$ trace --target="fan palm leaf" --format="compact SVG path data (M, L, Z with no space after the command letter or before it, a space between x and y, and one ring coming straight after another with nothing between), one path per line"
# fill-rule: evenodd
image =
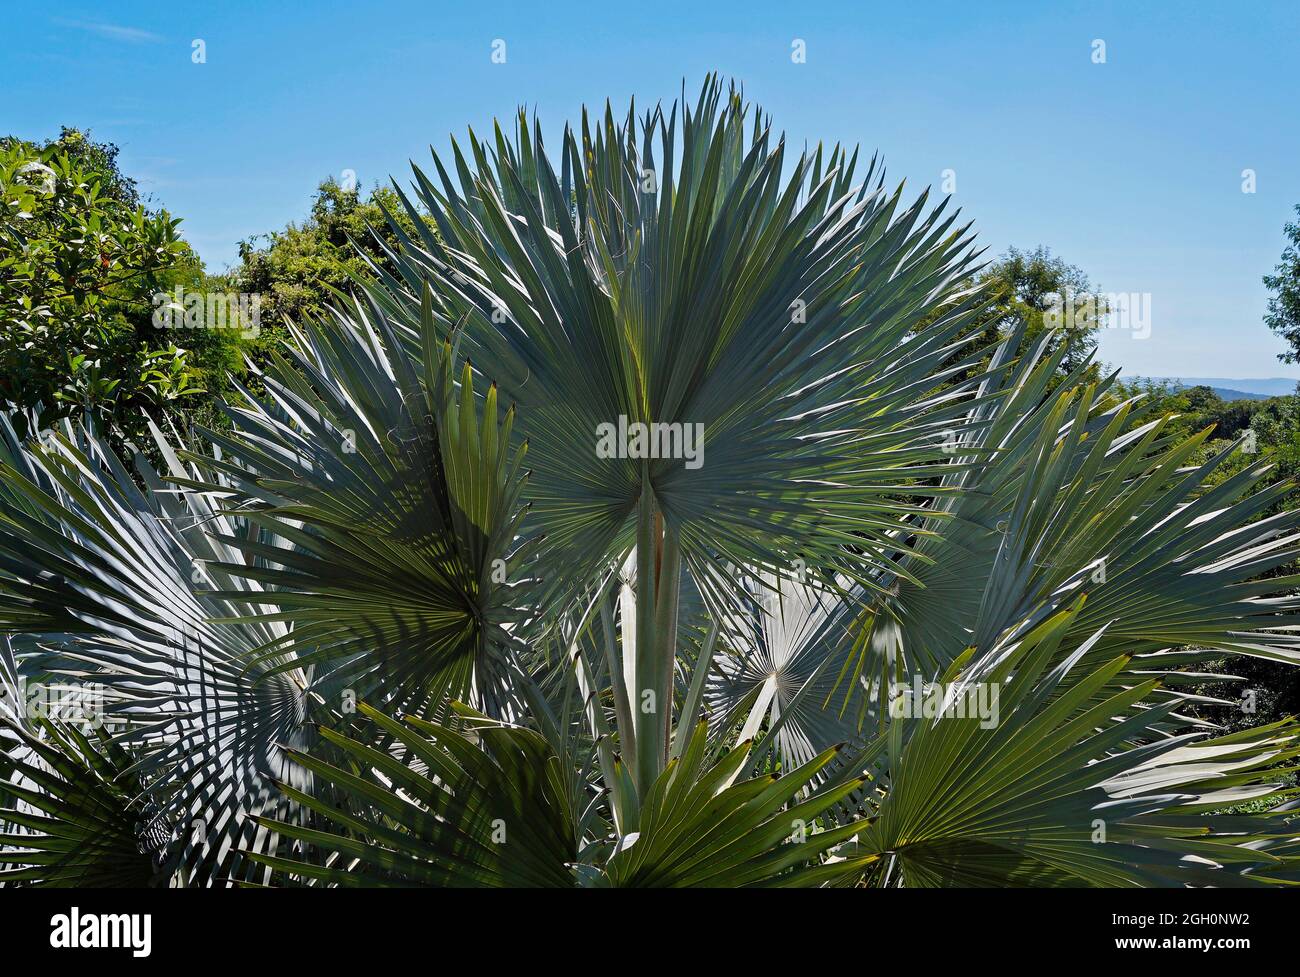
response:
M765 730L782 767L801 765L831 745L859 737L858 718L828 705L854 646L859 605L828 588L772 577L753 586L753 607L748 617L725 619L722 643L705 688L704 699L713 725L724 729L741 720L743 736Z
M264 398L248 393L229 412L233 430L207 433L223 457L191 459L223 476L217 481L181 481L195 490L228 495L225 505L260 532L218 536L216 541L241 554L237 561L216 565L223 572L265 584L265 602L277 609L256 619L292 625L251 655L272 673L314 666L313 685L335 705L344 689L354 698L382 694L402 709L419 710L437 687L464 697L473 686L482 697L510 699L506 678L518 640L510 636L529 616L519 607L528 583L527 542L520 534L523 449L511 446L512 409L501 418L495 387L476 405L468 367L457 385L451 337L439 338L430 324L420 360L411 359L382 314L354 299L348 315L298 331L288 359L276 356L263 376Z
M1039 362L1032 354L1013 372L990 371L989 388L1006 383L997 397L983 398L953 451L958 460L967 450L987 452L987 464L957 465L945 481L955 491L936 502L943 528L921 536L903 562L908 574L889 579L885 596L865 596L852 670L889 680L912 670L935 677L969 646L985 647L1014 622L1039 623L1084 592L1090 596L1063 647L1074 648L1105 626L1087 664L1098 665L1121 653L1133 654L1134 667L1167 672L1208 658L1207 650L1253 655L1293 663L1300 660L1293 576L1260 577L1293 562L1297 554L1297 513L1265 514L1288 489L1287 483L1262 484L1271 466L1253 463L1212 488L1204 488L1234 450L1224 448L1199 465L1186 466L1209 432L1182 441L1166 435L1167 417L1133 425L1137 406L1130 401L1106 403L1112 379L1080 388L1068 382L1049 395L1045 389L1060 356Z
M1112 695L1097 696L1128 663L1123 655L1094 671L1080 667L1100 633L1061 660L1060 651L1084 604L1080 599L1000 655L994 668L964 656L942 678L934 716L901 718L863 753L879 789L865 800L871 811L852 851L879 855L869 882L920 887L939 885L1126 886L1247 885L1261 883L1272 870L1295 867L1263 846L1295 835L1283 814L1253 817L1206 814L1244 801L1294 793L1285 786L1300 748L1300 728L1292 720L1213 739L1196 732L1170 737L1158 734L1158 724L1173 711L1174 702L1134 710L1155 689L1155 680L1136 683ZM996 690L997 722L954 717L955 708L979 686Z
M20 744L9 753L18 754L6 776L6 788L14 805L0 811L0 885L43 887L145 887L163 884L170 874L162 868L171 839L149 810L153 803L135 771L134 757L101 731L91 738L72 725L38 719L33 730L9 723Z
M895 523L898 481L923 477L938 451L931 434L958 412L952 390L926 397L938 379L961 371L951 346L979 303L961 294L958 282L973 265L968 237L953 215L886 190L876 162L855 184L856 159L839 148L790 161L761 116L713 79L681 117L656 109L639 122L633 109L619 125L608 108L602 123L565 132L557 172L539 133L521 116L511 142L499 128L491 146L471 134L470 159L454 148L455 180L436 156L437 183L417 169L415 202L434 216L440 235L429 232L388 255L402 277L387 276L382 303L414 332L420 331L420 296L430 288L440 329L462 323L473 364L521 408L517 433L532 444L531 519L582 573L623 557L633 544L640 500L647 495L704 590L727 588L723 565L849 564L851 574L887 562L882 531ZM598 456L601 433L637 424L670 425L672 436L698 434L697 455L678 442L674 457ZM935 324L913 332L920 308L945 307Z
M243 815L283 801L269 777L290 778L279 743L305 742L305 677L248 666L244 657L276 634L276 625L215 623L248 613L258 594L246 589L227 599L212 596L213 589L230 581L205 569L204 561L226 551L196 527L220 519L197 494L180 499L164 493L162 480L140 459L137 467L152 491L142 492L107 444L69 425L40 445L20 446L7 424L0 424L4 456L0 461L0 627L17 635L17 650L31 672L102 684L108 701L103 712L123 740L138 745L138 762L148 779L163 778L179 787L153 810L160 829L174 833L175 848L168 855L194 879L215 879L238 871L239 847L274 844Z
M732 783L748 758L747 743L712 766L707 763L707 729L701 723L681 757L670 764L645 799L636 829L616 837L583 834L581 813L569 803L568 775L543 737L530 730L503 726L462 710L471 727L460 731L409 717L405 726L364 705L361 710L403 746L409 761L329 731L322 733L369 774L354 774L306 754L295 757L317 776L333 781L354 799L353 809L370 809L362 816L327 807L307 795L296 796L328 826L267 824L282 834L316 846L327 854L320 865L265 855L249 856L290 876L319 883L343 885L561 886L634 887L785 885L818 882L858 870L861 861L842 861L830 868L819 863L820 854L854 833L854 825L814 833L814 821L859 786L855 783L800 799L810 779L833 759L833 749L784 777L773 775Z

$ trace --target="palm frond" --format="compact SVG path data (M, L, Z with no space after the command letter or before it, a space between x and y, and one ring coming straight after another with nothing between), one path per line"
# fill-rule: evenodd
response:
M159 824L175 830L172 860L190 879L215 880L240 872L239 848L275 844L243 815L283 803L270 778L291 776L279 744L307 743L305 676L248 666L247 655L283 631L274 622L216 623L250 615L260 592L236 588L227 599L211 593L231 581L207 568L214 556L238 558L197 527L223 523L201 494L168 495L159 476L141 459L136 466L150 490L143 493L109 447L93 435L68 425L41 444L20 445L7 423L0 419L0 629L14 633L20 666L35 674L49 673L65 681L103 684L107 701L102 712L118 738L133 747L146 778L165 778L177 786L154 811Z
M1300 726L1290 721L1210 739L1196 733L1163 737L1156 728L1175 708L1174 702L1137 709L1157 685L1152 679L1098 698L1112 678L1128 664L1122 656L1095 670L1081 667L1101 633L1059 661L1059 651L1081 612L1082 599L1004 652L995 668L984 667L968 654L944 675L933 715L894 719L890 730L863 752L878 788L866 798L869 826L859 834L853 852L879 855L868 881L908 886L1220 886L1261 884L1272 870L1294 866L1261 846L1294 836L1285 816L1228 816L1206 813L1248 800L1294 793L1284 785L1300 750ZM997 716L959 712L977 690L990 690Z
M306 754L295 757L317 776L337 784L353 801L348 810L333 808L285 788L323 822L319 827L269 823L268 827L325 853L319 864L252 853L249 857L296 879L341 886L389 885L603 887L793 885L818 883L860 870L871 858L822 864L819 855L852 835L855 825L818 831L817 820L860 785L853 783L801 799L810 780L834 758L831 749L783 778L774 774L733 784L749 755L746 743L714 765L707 764L707 728L700 723L682 757L672 762L646 796L635 829L616 837L584 836L565 781L571 776L538 733L501 725L461 708L469 727L459 731L408 716L405 726L364 705L361 711L390 734L406 755L399 757L327 730L322 733L363 770L356 774Z
M841 149L787 161L785 144L741 98L711 79L695 106L616 121L611 111L563 135L558 174L539 133L521 114L511 140L498 128L493 146L470 134L470 160L454 147L454 179L435 156L436 182L415 170L415 203L433 215L441 235L426 233L387 255L401 277L375 269L386 286L374 300L418 336L423 293L431 289L436 327L445 332L462 323L474 366L520 406L518 433L531 443L530 520L575 570L550 584L566 592L632 546L639 500L649 492L704 590L728 592L727 564L789 569L796 561L843 568L872 586L868 570L891 563L885 535L909 509L898 488L905 483L917 492L941 455L937 434L963 413L961 388L926 394L967 367L956 339L982 302L959 285L974 266L969 237L943 203L929 210L925 196L907 205L874 159L859 178L856 157ZM637 424L659 425L670 456L603 456L599 442ZM921 311L943 309L932 324L917 330Z
M527 541L520 536L523 449L511 445L513 409L500 416L495 387L476 405L468 366L457 386L452 342L427 329L422 358L410 359L382 314L354 300L350 317L335 311L333 322L297 330L287 358L275 357L263 378L265 398L244 390L243 402L231 408L232 432L207 432L223 458L191 458L223 481L179 481L194 490L230 495L226 505L259 532L217 535L215 541L241 554L238 560L215 565L222 572L264 584L264 601L277 611L239 619L291 624L251 656L273 673L315 666L313 686L334 704L345 688L355 697L386 696L395 708L419 710L437 687L462 697L474 689L484 701L510 698L505 679L518 638L511 638L530 616L520 606L528 581Z
M171 839L169 830L157 820L152 801L135 770L134 757L101 731L91 738L72 725L38 719L32 731L12 723L9 727L20 742L9 751L12 758L4 786L14 805L0 811L0 886L47 887L145 887L165 884L171 873L164 868Z

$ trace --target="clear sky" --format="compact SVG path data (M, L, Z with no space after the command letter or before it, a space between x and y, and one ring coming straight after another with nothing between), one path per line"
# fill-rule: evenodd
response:
M1113 330L1102 335L1102 358L1135 374L1227 377L1300 376L1274 358L1282 346L1262 323L1267 294L1259 278L1275 266L1284 243L1282 228L1300 199L1300 126L1295 73L1300 61L1300 2L1043 2L812 3L808 2L447 3L388 0L307 3L102 0L96 3L7 3L0 27L0 132L42 139L71 124L122 146L122 167L160 204L184 219L183 231L213 270L234 260L238 241L303 217L318 181L351 168L367 187L446 146L448 134L528 105L553 133L585 103L672 100L684 80L692 95L711 69L738 79L795 143L844 140L884 154L891 175L918 191L955 170L956 198L992 252L1043 245L1083 268L1102 291L1150 293L1151 337ZM806 42L806 64L790 59L795 38ZM205 41L206 64L192 63L193 40ZM1241 192L1245 168L1256 173L1256 193ZM491 61L495 39L506 41L506 63ZM1093 63L1096 40L1105 41L1105 63Z

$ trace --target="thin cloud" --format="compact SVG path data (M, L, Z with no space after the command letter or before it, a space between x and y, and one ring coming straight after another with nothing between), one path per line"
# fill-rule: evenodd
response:
M74 21L61 20L56 22L63 26L95 34L101 37L113 40L136 44L143 43L158 43L164 39L161 35L145 30L127 26L98 22Z

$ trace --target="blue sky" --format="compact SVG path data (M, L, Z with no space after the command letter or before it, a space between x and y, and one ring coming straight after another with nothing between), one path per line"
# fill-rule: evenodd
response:
M553 133L585 103L669 100L713 69L739 80L793 142L843 141L883 152L891 175L916 191L956 171L956 199L992 252L1043 245L1085 270L1101 291L1151 294L1151 336L1143 341L1117 329L1102 334L1101 358L1131 372L1153 375L1300 376L1274 358L1282 346L1261 322L1268 296L1259 278L1274 267L1284 243L1282 228L1300 198L1300 116L1295 107L1295 68L1300 62L1300 2L1041 3L677 3L638 4L367 2L107 2L8 5L0 48L0 131L40 139L72 124L122 146L122 165L158 203L184 219L183 231L214 270L235 259L237 241L303 217L318 181L351 168L368 187L447 145L447 136L527 104ZM806 41L807 63L791 63L794 38ZM492 42L506 40L506 64L491 63ZM191 63L192 40L205 41L207 63ZM1242 193L1242 170L1256 171L1256 193ZM1106 63L1091 60L1096 38L1106 42Z

